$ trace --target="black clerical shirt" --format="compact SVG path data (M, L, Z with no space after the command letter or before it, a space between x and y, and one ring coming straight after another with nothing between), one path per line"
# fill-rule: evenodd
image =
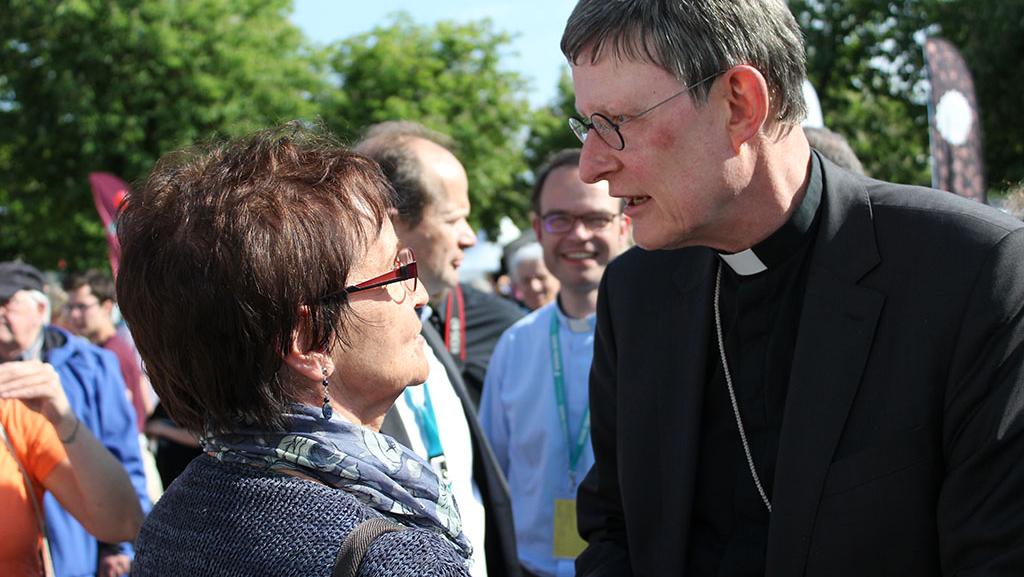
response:
M779 437L807 275L807 267L820 210L822 187L820 160L812 152L810 181L802 202L786 224L752 250L768 269L750 276L740 276L722 262L720 308L727 360L740 413L756 470L767 496L771 499ZM745 456L725 379L715 330L712 325L700 431L701 435L688 557L687 576L764 576L770 515L757 490Z

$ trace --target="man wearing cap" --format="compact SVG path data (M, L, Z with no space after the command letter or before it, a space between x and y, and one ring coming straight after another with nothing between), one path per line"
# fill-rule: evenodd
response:
M135 488L145 512L150 508L134 412L127 398L117 359L110 353L48 323L49 301L43 292L44 282L42 274L32 266L17 261L0 263L0 362L10 368L16 363L21 375L27 370L44 370L41 363L50 364L57 373L73 410L78 418L124 466ZM91 576L108 577L127 574L130 563L130 545L101 545L49 495L45 495L44 514L57 577L74 577ZM0 379L8 373L0 370Z

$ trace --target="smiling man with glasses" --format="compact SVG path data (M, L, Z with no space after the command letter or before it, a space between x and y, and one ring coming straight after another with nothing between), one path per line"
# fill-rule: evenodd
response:
M594 462L589 436L589 406L587 385L593 351L595 314L600 279L608 263L628 246L628 219L621 215L622 202L608 196L605 182L589 184L579 181L579 149L556 152L538 171L531 202L534 229L547 267L560 283L557 299L535 311L508 329L500 340L487 374L481 406L481 422L509 481L520 557L527 574L546 577L572 576L574 559L583 545L576 534L575 497L579 482Z
M799 124L803 116L804 47L797 23L783 0L580 0L567 23L561 46L571 64L579 117L568 122L583 144L579 174L585 183L607 182L611 196L624 200L638 246L609 264L600 289L590 393L595 464L578 491L579 531L588 544L575 565L581 576L676 575L803 575L808 577L1024 574L1024 467L1019 466L1024 447L1024 268L1024 230L1020 222L987 207L940 192L870 180L843 170L810 149ZM554 227L587 228L575 214L554 221Z

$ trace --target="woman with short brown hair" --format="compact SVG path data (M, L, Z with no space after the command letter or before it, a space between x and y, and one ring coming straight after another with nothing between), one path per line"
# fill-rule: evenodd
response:
M447 485L415 454L377 432L386 411L405 387L422 383L429 373L415 309L426 302L425 290L417 286L414 255L399 246L388 217L391 190L375 164L296 124L234 141L175 154L160 161L144 186L128 197L117 231L123 250L117 289L119 302L159 397L178 424L201 433L205 452L172 484L144 524L138 543L135 575L330 575L342 539L363 521L383 516L408 529L379 536L363 556L360 575L465 575L469 547Z

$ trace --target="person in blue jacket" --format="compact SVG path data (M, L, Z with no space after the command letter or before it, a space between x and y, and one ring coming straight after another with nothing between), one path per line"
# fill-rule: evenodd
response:
M41 360L52 365L58 374L72 408L81 422L124 466L134 486L144 512L150 509L134 411L128 400L117 360L113 354L46 322L49 316L49 303L43 291L44 278L36 268L21 262L2 262L0 266L0 284L6 289L27 291L37 306L15 322L5 323L7 330L0 331L0 362L20 360ZM129 573L132 553L130 544L101 544L48 494L44 501L44 515L57 577L115 577Z

